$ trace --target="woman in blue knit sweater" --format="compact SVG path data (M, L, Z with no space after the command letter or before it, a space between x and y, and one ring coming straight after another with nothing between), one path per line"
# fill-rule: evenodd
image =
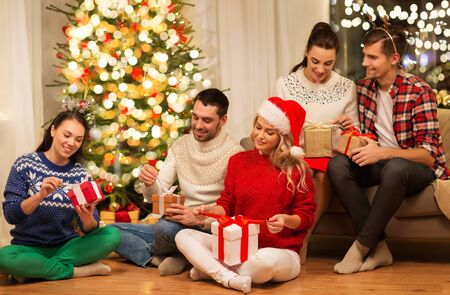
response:
M88 172L77 160L81 152L80 148L86 136L87 125L81 113L77 111L65 111L58 114L46 131L42 142L35 152L18 157L11 169L4 193L3 209L6 220L16 226L11 231L12 239L11 244L0 249L0 270L15 277L20 281L27 278L37 278L49 280L55 280L96 275L108 275L112 270L102 263L93 263L105 257L117 247L120 241L120 234L117 229L110 227L98 228L99 216L94 206L82 206L73 207L67 194L73 184L77 184L90 179Z

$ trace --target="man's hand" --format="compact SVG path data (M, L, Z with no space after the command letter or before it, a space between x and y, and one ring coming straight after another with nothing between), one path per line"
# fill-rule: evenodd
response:
M201 222L198 217L199 216L194 214L193 209L180 204L172 203L169 208L166 209L167 213L169 213L174 214L170 216L166 215L166 219L171 221L180 223L187 226L195 226L200 224Z
M367 142L365 146L352 150L352 161L362 167L363 166L374 164L384 159L386 155L383 148L379 147L377 143L373 140L366 137L361 138Z
M143 182L146 187L149 187L153 185L156 180L158 173L156 169L150 165L148 164L146 164L141 168L139 176L139 180Z

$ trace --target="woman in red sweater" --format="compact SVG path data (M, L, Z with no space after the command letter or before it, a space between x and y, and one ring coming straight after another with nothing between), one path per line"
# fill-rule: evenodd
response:
M243 215L248 218L266 220L266 224L261 226L258 239L259 249L256 254L240 265L229 268L213 257L211 235L190 229L181 230L176 237L177 247L193 265L190 274L192 280L213 279L226 287L240 290L245 293L250 292L252 283L279 282L296 278L300 272L300 258L298 254L307 231L312 226L316 205L313 197L314 191L312 181L299 144L299 138L306 112L297 102L276 97L271 97L262 104L255 119L252 133L255 149L239 153L230 158L225 181L225 186L216 206L200 206L194 212L205 212L230 216Z

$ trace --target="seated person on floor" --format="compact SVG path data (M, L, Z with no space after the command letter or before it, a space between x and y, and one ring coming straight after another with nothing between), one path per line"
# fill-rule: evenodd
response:
M194 217L191 207L206 204L214 204L219 194L223 189L224 178L229 157L243 149L222 129L227 120L228 99L220 90L211 88L202 91L195 97L191 121L192 132L181 137L169 148L167 157L158 174L152 166L146 164L141 170L140 179L145 185L144 196L149 198L153 194L164 194L164 187L168 188L178 180L181 191L185 198L185 205L175 204L166 210L173 216L165 216L160 219L157 224L140 224L118 223L111 225L120 229L122 233L121 243L116 252L121 256L144 268L149 263L158 267L160 275L173 275L183 272L188 263L178 250L175 243L175 235L182 229L192 227L205 230L203 226L198 226L198 220Z

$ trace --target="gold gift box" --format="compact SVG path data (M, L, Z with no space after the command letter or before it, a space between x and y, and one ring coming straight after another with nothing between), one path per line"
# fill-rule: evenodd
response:
M106 224L110 224L115 223L115 212L103 210L101 210L100 213L100 219ZM139 209L135 209L137 210L129 211L128 211L131 221L131 223L137 223L139 218Z
M311 126L304 129L305 154L305 157L309 158L328 157L332 157L332 128L328 127L322 127L318 126L318 127Z
M185 200L185 196L181 195L170 194L162 195L155 194L153 195L152 196L152 213L161 215L165 215L169 216L174 214L167 213L165 209L170 208L170 204L174 203L183 205ZM160 197L164 197L164 203L161 207L160 205Z
M337 152L341 153L349 157L350 159L353 155L353 149L354 149L367 145L366 141L357 136L353 136L349 134L344 134L340 136Z

